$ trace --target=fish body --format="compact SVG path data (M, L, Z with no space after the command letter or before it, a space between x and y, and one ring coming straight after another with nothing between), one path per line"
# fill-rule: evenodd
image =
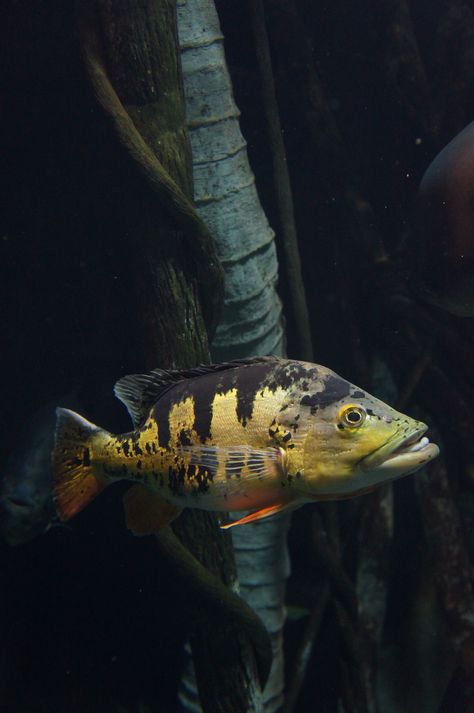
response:
M415 289L416 296L422 301L435 306L457 317L470 318L474 317L474 271L464 276L456 276L452 283L445 288L442 292L437 292L429 288L425 285L421 285Z
M250 360L202 367L184 372L153 371L149 374L124 377L116 386L115 393L128 407L136 428L131 432L113 436L70 411L60 410L53 459L56 501L60 519L69 519L108 484L122 478L137 484L124 495L128 525L136 532L148 532L166 524L186 506L215 511L255 511L237 522L244 523L314 500L348 498L417 469L437 455L439 449L423 435L428 427L393 409L323 366L298 361L264 357Z

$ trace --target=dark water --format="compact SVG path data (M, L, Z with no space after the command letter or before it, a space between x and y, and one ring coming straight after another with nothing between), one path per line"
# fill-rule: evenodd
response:
M474 475L472 438L474 275L474 130L471 125L474 67L474 14L469 4L456 0L333 1L269 0L264 2L277 99L289 173L315 360L430 424L444 449L437 470L396 484L389 516L377 495L336 506L316 506L319 526L310 507L295 514L289 540L292 568L287 590L288 620L285 629L286 679L292 682L300 643L321 584L328 580L331 592L298 699L297 712L460 713L474 710L474 600L472 586ZM121 499L126 486L112 488L65 527L51 521L50 485L41 460L36 476L31 468L31 423L48 404L81 404L81 413L115 432L128 429L128 417L111 392L117 377L149 368L156 345L143 324L149 274L136 226L153 202L118 145L111 118L104 116L90 87L80 49L81 30L72 4L39 2L32 9L11 0L0 10L2 112L0 142L2 160L0 250L2 387L0 418L0 469L2 494L16 471L27 480L2 507L3 538L0 544L0 713L166 713L176 710L184 643L192 626L183 587L151 538L135 538L125 529ZM262 206L277 235L280 295L285 312L288 356L299 358L298 333L291 315L292 296L281 239L282 228L274 181L274 151L270 143L248 3L219 0L217 5L236 102ZM120 37L107 59L111 68L117 47L142 47L127 27L134 15L127 3L96 2L94 19L104 36ZM167 255L189 275L194 261L165 210L160 224ZM310 535L316 526L331 541L326 561ZM365 592L362 567L367 567L375 590ZM8 536L8 518L16 518L15 544ZM188 357L166 353L164 367ZM33 451L49 448L47 437ZM43 482L40 496L31 483Z

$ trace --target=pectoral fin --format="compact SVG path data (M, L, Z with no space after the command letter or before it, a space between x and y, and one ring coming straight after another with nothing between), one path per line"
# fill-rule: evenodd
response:
M292 501L285 503L274 505L261 509L230 523L221 526L221 529L229 529L234 526L247 524L252 522L256 522L263 519L267 518L284 511L294 509L302 503L296 503Z
M152 534L167 526L171 522L180 514L181 510L172 505L158 496L142 484L136 484L129 489L124 495L123 500L125 511L127 527L136 535L145 535Z
M231 447L209 446L198 445L194 446L183 446L177 451L189 460L190 464L206 469L214 478L220 470L228 479L244 477L248 481L252 479L273 479L282 474L284 466L284 451L280 448L271 447L259 449L244 445L238 445Z

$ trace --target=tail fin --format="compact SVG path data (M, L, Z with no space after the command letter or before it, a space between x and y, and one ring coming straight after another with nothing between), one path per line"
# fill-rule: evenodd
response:
M52 467L54 486L54 499L59 517L62 521L68 520L80 511L100 493L106 486L106 482L100 481L93 472L92 455L92 442L97 435L104 432L99 428L71 410L60 408L56 409L57 419L55 445L52 455Z

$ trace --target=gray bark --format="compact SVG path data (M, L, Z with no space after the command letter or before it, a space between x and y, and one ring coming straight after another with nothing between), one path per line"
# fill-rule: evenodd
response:
M208 331L212 328L223 275L208 228L196 213L189 195L192 183L189 145L184 120L184 103L181 89L174 0L147 0L138 4L131 0L95 0L96 12L83 11L79 19L83 55L91 87L107 121L113 129L123 155L128 177L135 177L138 184L138 198L133 201L132 190L127 196L127 210L137 209L127 233L131 270L134 276L143 352L162 366L194 364L208 360L207 338L201 311L207 303ZM192 510L183 514L174 527L185 548L170 530L158 533L157 542L162 551L172 562L188 593L194 591L187 604L193 614L190 636L202 704L207 713L240 713L244 710L259 710L253 703L260 698L259 680L267 680L271 657L271 645L268 635L252 610L228 591L237 577L230 536L219 529L215 515ZM187 267L195 271L196 279L184 273L180 259L183 254L188 254ZM172 219L173 233L164 216ZM98 19L102 21L102 33L97 29ZM219 610L219 604L226 604L224 613Z
M214 236L218 254L225 271L225 294L224 307L211 347L214 361L256 355L273 354L282 355L284 351L284 334L281 319L281 304L275 289L278 270L273 232L262 209L248 160L245 141L239 127L239 112L233 99L231 82L225 60L222 31L212 0L180 0L178 4L178 24L188 125L192 147L195 201L198 212ZM259 614L271 635L274 659L270 676L260 701L255 700L254 710L272 713L282 707L284 685L282 634L284 611L285 581L289 574L289 560L285 541L290 518L284 515L269 520L233 529L232 533L241 595ZM191 659L188 655L180 692L181 707L187 711L200 711Z
M178 22L185 90L187 120L192 146L195 201L199 213L210 229L216 242L218 255L225 270L225 296L224 309L211 347L214 360L269 353L282 354L283 329L281 323L281 305L275 291L277 264L273 231L269 226L259 200L246 152L246 144L239 127L239 111L235 104L223 49L223 38L213 1L189 0L178 4Z

